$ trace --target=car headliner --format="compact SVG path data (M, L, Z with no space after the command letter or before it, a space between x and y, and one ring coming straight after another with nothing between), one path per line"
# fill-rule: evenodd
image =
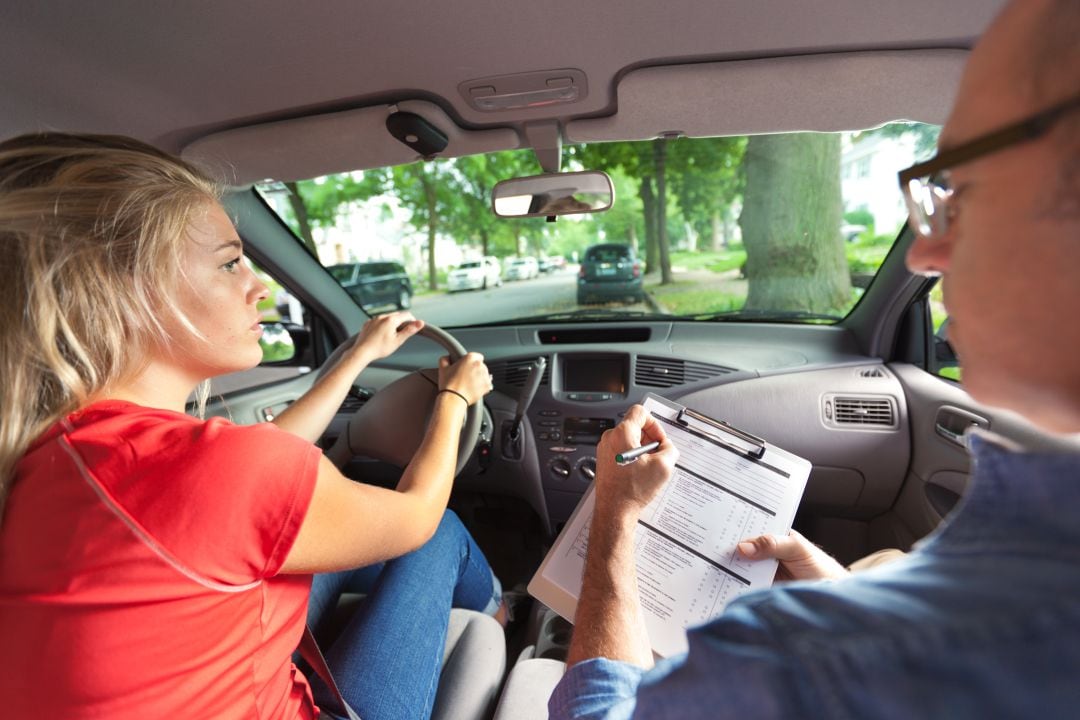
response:
M148 3L135 0L93 4L35 0L4 3L0 11L0 61L9 71L0 75L0 136L50 129L129 134L175 152L217 160L237 184L269 176L285 179L412 160L417 154L391 138L383 124L394 103L423 115L450 136L446 155L552 143L551 127L524 123L557 119L566 140L639 139L665 132L695 135L804 129L848 129L898 118L942 122L965 54L1002 2L998 0L875 2L860 0L736 0L644 2L526 1L430 3L406 2L317 2ZM583 71L585 96L576 103L501 112L482 112L470 106L458 86L464 82L499 75L562 69Z

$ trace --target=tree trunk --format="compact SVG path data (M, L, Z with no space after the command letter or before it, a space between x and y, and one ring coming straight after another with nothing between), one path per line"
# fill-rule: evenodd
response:
M665 285L673 283L671 268L667 227L666 198L666 139L658 139L653 142L653 157L656 175L656 210L657 238L661 275L661 284Z
M301 239L316 259L318 259L318 251L314 240L306 206L300 193L296 182L284 182L285 187L288 191L288 200L296 218Z
M486 257L490 254L489 251L489 232L485 229L481 231L482 255Z
M438 217L437 212L437 200L434 186L425 173L421 177L427 205L428 249L428 271L429 277L428 282L430 291L437 290L437 279L435 253Z
M655 272L659 263L658 246L656 238L656 222L655 195L653 189L652 178L649 174L641 177L639 193L642 199L645 236L645 273Z
M631 223L628 228L628 237L630 246L635 250L635 254L639 254L638 241L637 233L635 224Z
M842 208L839 173L840 135L804 133L795 135L762 135L749 138L745 156L746 184L743 209L739 222L747 255L746 274L750 284L745 309L800 311L826 313L842 312L850 304L851 286L841 234Z
M711 238L710 247L711 251L719 251L727 246L727 242L724 233L723 219L721 213L718 209L714 209L710 217L710 234Z

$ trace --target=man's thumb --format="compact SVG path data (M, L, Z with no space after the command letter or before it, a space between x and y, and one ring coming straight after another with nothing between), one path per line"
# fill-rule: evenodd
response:
M767 534L738 543L738 549L746 558L763 559L772 558L780 560L787 560L797 548L796 544L789 538L778 538L770 534Z

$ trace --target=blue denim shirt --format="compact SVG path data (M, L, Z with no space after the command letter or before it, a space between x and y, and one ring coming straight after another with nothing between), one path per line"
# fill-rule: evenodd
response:
M971 439L974 462L972 487L956 512L904 559L837 581L793 583L746 595L731 604L720 618L689 633L688 655L664 661L649 671L606 659L593 659L574 666L564 676L549 701L550 718L639 718L683 720L690 718L977 718L1000 717L1047 718L1080 717L1080 454L1011 453L977 436Z

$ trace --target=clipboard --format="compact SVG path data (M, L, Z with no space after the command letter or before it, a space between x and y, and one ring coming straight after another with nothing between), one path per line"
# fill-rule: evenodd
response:
M750 457L759 459L764 456L766 449L766 444L764 440L752 434L737 428L725 421L718 421L683 406L676 417L676 422L685 427L690 427L690 421L693 420L703 424L708 429L701 431L708 434L717 442L729 448L734 452L746 454ZM749 450L743 450L721 438L719 433L726 433L732 435L751 446Z
M686 650L685 627L706 622L720 613L727 602L746 591L770 586L778 563L774 560L748 561L733 552L738 541L763 533L786 534L790 528L810 471L810 463L745 430L649 392L643 402L681 451L676 470L665 491L644 511L635 535L635 557L642 608L654 653L661 658ZM595 499L590 485L527 587L528 592L573 624L580 591L588 536ZM667 552L670 563L658 560ZM692 515L692 522L679 526Z

